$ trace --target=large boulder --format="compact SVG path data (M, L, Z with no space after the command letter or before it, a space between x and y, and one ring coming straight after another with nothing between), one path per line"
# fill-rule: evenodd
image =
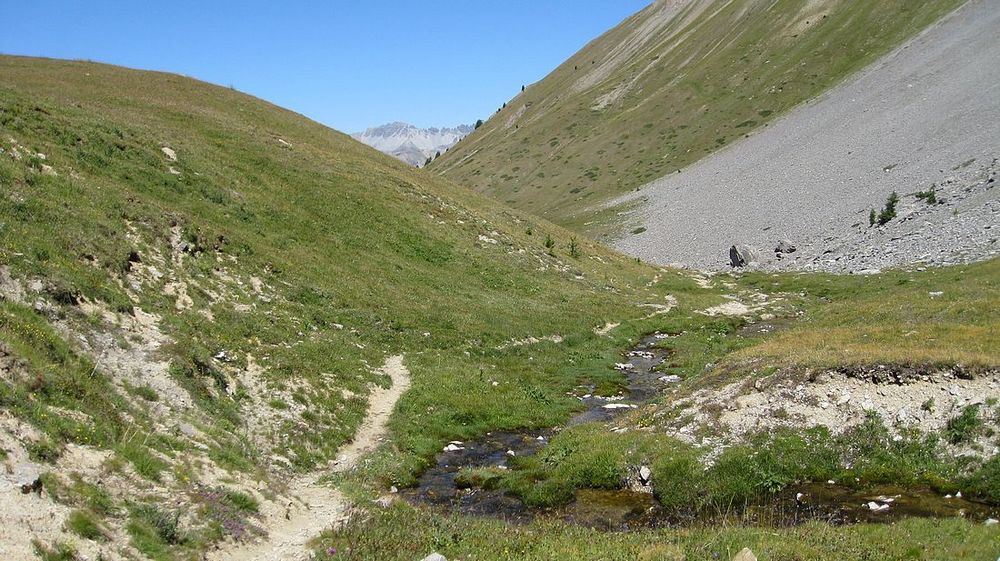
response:
M732 267L737 268L745 267L751 263L754 259L754 253L752 248L746 245L740 244L732 246L729 251L729 254Z

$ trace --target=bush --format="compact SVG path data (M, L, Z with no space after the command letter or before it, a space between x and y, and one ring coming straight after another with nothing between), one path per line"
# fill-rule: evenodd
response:
M180 512L172 513L162 510L158 506L150 504L140 504L132 508L132 524L130 524L130 531L134 528L152 531L155 537L164 544L175 545L181 543L181 536L179 528L179 522Z
M36 555L43 561L77 561L78 558L75 550L72 545L61 542L56 542L51 548L45 545L37 539L32 539L32 545Z
M918 200L922 200L931 205L935 204L939 201L936 196L936 188L932 186L929 190L917 192L915 195Z
M103 542L109 539L108 533L98 518L93 512L85 510L74 510L69 515L66 522L66 529L88 540L99 541Z
M970 494L975 497L993 504L1000 504L1000 456L995 456L965 480L965 486Z
M32 442L27 445L27 450L30 458L34 461L46 463L54 463L62 455L62 446L47 438L43 438L39 440Z
M975 438L982 426L982 422L979 417L979 412L980 406L977 404L966 406L961 414L949 420L946 425L944 433L949 443L956 445L969 441Z

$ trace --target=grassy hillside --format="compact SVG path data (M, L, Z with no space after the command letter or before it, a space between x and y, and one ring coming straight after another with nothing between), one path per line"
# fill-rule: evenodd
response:
M290 499L286 483L300 474L325 474L337 452L355 433L374 388L390 383L380 368L389 356L402 355L413 381L390 419L391 440L341 484L359 503L351 525L321 540L320 558L418 559L434 548L482 558L673 558L680 547L693 559L714 558L738 545L772 544L775 558L822 558L823 552L879 552L889 540L885 528L820 526L788 530L720 528L709 546L701 529L625 535L592 533L545 521L515 530L496 522L453 517L401 504L383 510L370 502L394 486L410 485L449 440L470 440L491 430L557 427L580 408L580 389L614 395L623 390L623 376L612 367L638 337L661 329L674 355L663 371L684 378L683 393L776 369L882 362L910 367L969 365L973 374L998 368L996 262L952 269L858 278L760 275L703 279L690 272L649 267L433 175L408 167L319 124L235 91L176 76L80 62L0 57L0 460L9 474L28 462L41 465L43 489L39 497L4 486L0 557L23 558L33 548L47 559L72 559L71 549L93 558L200 559L217 545L261 536L270 510L281 516ZM615 486L638 451L654 451L657 468L678 454L693 461L701 450L659 433L675 403L666 395L626 419L630 434L610 437L606 425L585 425L553 440L563 455L513 471L507 485L551 503L595 482L578 476L593 450L601 451ZM956 464L929 444L890 458L924 462L920 480L996 500L995 461ZM912 521L904 529L932 546L926 558L980 555L996 534L963 521ZM785 322L787 330L759 339L741 333L767 316ZM708 313L733 299L767 303L734 317ZM687 492L712 497L696 472L677 470ZM713 480L714 489L748 484L735 469ZM983 409L980 440L995 438L991 409ZM824 461L846 444L831 440ZM784 485L801 474L780 472ZM657 549L665 538L677 547Z
M555 345L541 345L534 357L495 349L514 340L557 334L579 342L580 361L610 362L612 344L593 335L592 328L614 318L645 315L636 304L662 301L666 288L649 285L656 270L569 235L565 230L526 217L409 167L313 122L240 93L180 77L85 63L0 57L0 336L3 373L0 402L19 428L4 433L5 458L57 462L69 445L110 452L116 472L144 490L115 500L155 503L178 492L194 505L202 484L222 478L252 488L278 474L321 466L352 435L364 413L370 385L386 381L378 370L389 354L403 354L414 377L411 404L433 403L434 418L414 424L420 412L408 412L409 447L424 456L459 431L554 424L576 403L563 394L586 374L565 363ZM470 398L465 390L486 368L502 386ZM116 502L115 512L135 511L136 505Z
M512 99L480 128L432 164L430 169L515 207L594 235L611 230L618 224L614 214L596 212L601 202L682 168L754 131L857 71L960 4L959 0L852 2L837 0L694 0L687 2L658 1L595 40L547 76Z

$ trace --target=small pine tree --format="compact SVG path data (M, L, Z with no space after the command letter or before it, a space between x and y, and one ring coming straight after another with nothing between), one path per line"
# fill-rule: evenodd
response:
M885 206L878 216L878 223L880 226L884 225L897 216L896 208L900 198L895 191L888 196Z
M475 127L473 128L477 129L481 127L484 123L482 119L480 119L475 123Z
M544 242L544 245L547 250L549 255L554 255L554 251L555 243L554 239L548 234L546 234L546 238Z
M876 224L877 218L877 214L874 208L870 210L869 218L869 222L870 226L874 226Z
M570 241L569 248L569 253L571 257L575 258L579 258L580 256L579 246L575 237L572 237Z
M426 160L425 161L424 166L426 166L430 164L433 160L433 157L428 156Z
M526 87L525 85L522 85L521 90L523 92L525 91Z
M434 157L435 159L440 158L441 154L441 152L439 151L437 151Z

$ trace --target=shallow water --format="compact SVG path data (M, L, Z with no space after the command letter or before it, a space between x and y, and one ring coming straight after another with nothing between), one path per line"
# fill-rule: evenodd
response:
M610 531L627 531L635 529L727 523L775 526L790 526L813 520L822 520L834 524L869 522L889 522L906 517L965 517L978 521L1000 517L1000 509L960 498L946 498L932 491L885 486L862 489L830 483L808 483L787 488L774 498L761 505L742 505L731 512L700 513L697 517L681 517L664 511L650 493L625 490L579 490L574 502L564 507L545 509L528 507L517 497L504 491L459 487L455 478L462 469L485 467L507 469L510 457L535 454L546 445L554 430L494 432L474 441L453 443L457 449L438 453L435 465L423 473L416 487L400 492L410 503L432 505L448 511L477 516L487 516L517 522L527 522L537 517L553 518L588 527ZM580 398L586 408L570 420L567 425L609 421L628 409L620 405L636 406L653 399L670 385L656 369L669 355L669 351L655 347L666 335L653 334L643 338L626 356L623 362L632 366L624 371L628 389L624 396L601 397L588 394ZM868 504L875 503L875 511Z

